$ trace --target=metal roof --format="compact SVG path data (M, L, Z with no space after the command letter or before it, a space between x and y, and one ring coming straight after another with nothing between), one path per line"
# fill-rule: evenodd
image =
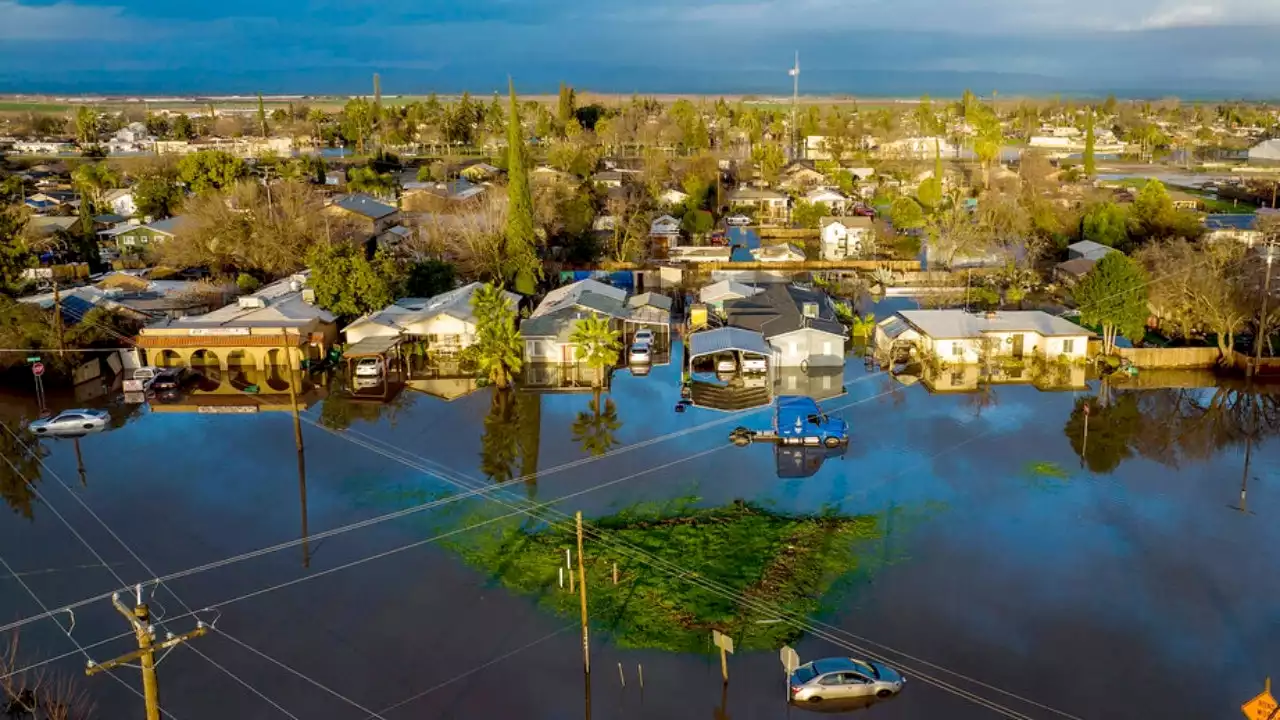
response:
M400 336L377 336L364 339L346 348L342 354L346 357L360 357L384 355L401 342Z
M730 350L750 352L768 356L773 352L760 333L740 328L727 327L693 333L689 337L690 358L693 358Z
M376 220L390 215L396 212L396 208L379 202L369 195L356 193L342 196L334 200L333 204L338 207L349 212Z
M937 339L974 338L986 333L1033 332L1043 336L1093 336L1092 332L1072 322L1041 311L1002 311L987 313L973 313L955 309L945 310L925 310L901 311L897 314L924 334Z

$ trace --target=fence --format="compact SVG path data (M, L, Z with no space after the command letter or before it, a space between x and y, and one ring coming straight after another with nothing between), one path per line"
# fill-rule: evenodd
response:
M1217 347L1186 347L1182 348L1117 348L1116 352L1122 358L1127 359L1137 368L1210 368L1218 365L1221 354Z

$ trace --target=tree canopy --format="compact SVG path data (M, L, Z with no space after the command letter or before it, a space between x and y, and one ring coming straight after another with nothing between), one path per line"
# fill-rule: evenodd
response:
M1110 202L1102 202L1094 205L1087 211L1082 221L1082 238L1124 251L1129 249L1130 244L1128 234L1129 216L1124 206Z
M306 258L311 272L309 286L314 289L317 305L344 318L354 318L390 305L398 296L400 281L400 271L392 259L380 250L372 260L367 259L363 247L352 243L316 244Z
M1119 252L1104 255L1074 289L1074 297L1081 312L1082 320L1087 324L1101 327L1103 332L1103 352L1110 353L1115 346L1117 333L1135 341L1142 339L1149 314L1148 303L1147 274L1140 264Z
M515 324L516 311L507 300L501 286L490 283L479 288L473 295L471 303L476 320L476 342L467 351L475 360L479 373L491 384L503 389L509 385L514 374L520 372L523 365L523 339Z
M240 180L248 176L248 167L240 157L219 150L203 150L185 156L178 162L178 178L194 192L199 193L230 187Z
M507 274L501 279L514 281L516 291L526 295L533 294L537 280L542 277L542 268L535 249L536 240L532 194L530 189L527 158L514 83L509 81L508 156L508 205L504 235L506 243L506 257L509 263Z

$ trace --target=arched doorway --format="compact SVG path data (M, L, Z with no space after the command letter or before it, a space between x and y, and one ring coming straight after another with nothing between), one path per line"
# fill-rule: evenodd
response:
M190 357L190 366L204 378L199 384L201 390L205 392L213 392L218 388L222 380L220 359L216 353L202 348L193 352Z
M194 351L191 355L190 362L191 368L206 368L211 367L216 369L220 367L220 358L212 351L202 349Z
M155 365L162 368L178 367L182 365L181 357L176 351L170 350L162 350L156 358Z
M227 358L227 365L231 368L236 368L251 369L256 368L255 357L252 352L243 350L237 350L230 352Z

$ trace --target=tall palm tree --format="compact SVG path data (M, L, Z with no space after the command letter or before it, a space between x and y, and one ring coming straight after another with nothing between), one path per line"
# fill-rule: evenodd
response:
M599 456L606 453L617 444L616 433L623 425L617 416L616 406L612 398L606 398L603 407L601 403L601 396L598 388L586 411L579 412L571 428L574 441L580 444L584 452L592 456Z
M487 284L477 289L471 301L476 319L477 335L473 346L478 370L491 384L504 389L510 384L512 376L520 371L523 363L523 340L515 325L515 311L499 285Z
M591 315L578 321L570 338L570 342L578 346L578 359L596 370L596 378L593 384L597 387L603 385L605 368L614 365L617 361L621 346L619 333L612 328L609 318Z

